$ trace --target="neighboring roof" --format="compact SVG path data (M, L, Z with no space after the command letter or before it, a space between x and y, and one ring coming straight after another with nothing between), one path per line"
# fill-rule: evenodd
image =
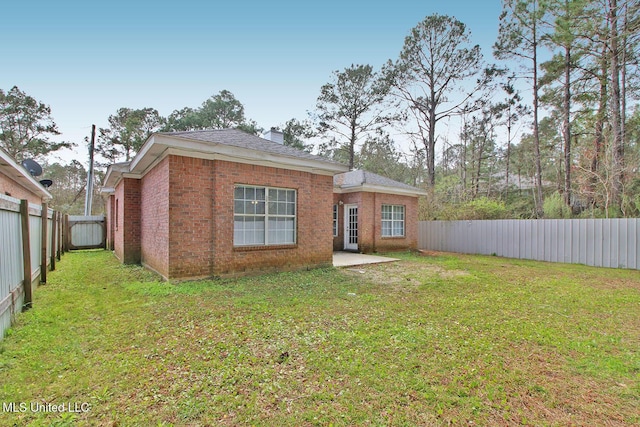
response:
M108 168L103 192L109 192L122 176L141 177L159 161L168 155L176 155L190 157L221 160L303 171L332 176L336 174L348 170L347 166L337 162L255 136L236 129L213 130L155 133L149 137L138 153L129 164L122 163L113 165Z
M0 172L9 177L30 192L40 197L45 201L48 201L52 199L52 195L20 164L9 154L5 150L0 148Z
M417 188L368 171L358 170L348 171L334 176L334 191L340 193L346 193L362 191L415 196L427 195L426 191Z

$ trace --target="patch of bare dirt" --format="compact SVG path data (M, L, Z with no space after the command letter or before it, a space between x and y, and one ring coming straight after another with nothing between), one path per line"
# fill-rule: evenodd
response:
M402 260L390 263L366 265L345 269L347 274L381 285L386 285L393 288L398 291L409 291L416 287L429 282L430 279L437 278L455 278L469 275L469 273L461 270L449 270L437 265Z

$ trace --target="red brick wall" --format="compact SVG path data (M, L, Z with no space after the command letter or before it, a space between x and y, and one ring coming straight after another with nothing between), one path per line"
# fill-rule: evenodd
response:
M115 197L116 196L112 195L107 196L105 201L106 223L106 228L107 232L106 241L107 250L114 250L115 226L114 222L115 220Z
M26 189L16 181L0 172L0 193L6 195L19 199L25 199L34 204L41 205L42 201L41 197L37 195Z
M412 249L417 248L418 218L418 198L414 197L368 192L353 192L355 193L334 194L333 200L334 204L339 204L339 213L338 236L333 239L333 250L344 250L344 206L348 204L358 204L358 251L365 253ZM383 205L405 205L405 237L381 237L382 217L381 211ZM341 200L344 204L340 205Z
M141 179L140 196L140 202L141 216L140 220L141 230L141 263L159 273L164 277L168 277L169 271L169 225L170 221L169 210L169 158L165 158Z
M222 161L215 161L175 156L169 156L169 265L167 277L173 279L204 277L218 275L230 275L331 265L332 257L331 235L332 177L281 169ZM234 184L242 184L297 189L297 244L273 247L234 248L233 243ZM145 185L142 191L149 192L155 179L148 174L149 191ZM143 227L143 235L148 231ZM146 246L147 239L143 237Z
M124 259L124 240L122 220L123 214L124 185L124 181L121 180L115 188L114 199L113 219L114 237L114 252L117 258L123 261Z
M374 246L376 251L380 252L398 250L417 249L418 223L418 198L415 197L375 193L375 215L376 221ZM387 205L401 205L405 206L405 237L381 237L382 217L382 204Z
M140 207L140 180L131 178L123 178L117 185L115 193L115 203L117 207L115 227L114 248L116 256L125 264L140 263L141 230L140 223L141 212Z
M217 275L240 274L261 271L289 270L309 267L326 266L332 264L332 219L333 181L332 177L282 169L220 161L215 161L215 187L214 196L215 203L214 216L214 245L215 257L213 273ZM233 248L233 201L235 184L258 185L297 189L297 244L275 247Z
M213 247L213 210L214 161L172 155L168 157L169 163L169 186L168 190L169 198L168 232L169 240L168 278L206 277L212 275L214 254ZM232 221L232 217L228 217L226 221Z
M116 255L124 262L140 262L170 279L198 278L219 275L238 275L258 272L288 270L332 265L332 177L282 169L223 161L205 160L172 155L163 160L140 180L124 179L117 186L113 201L118 200L118 225L113 237ZM234 184L265 186L297 189L297 244L268 247L237 248L233 246Z

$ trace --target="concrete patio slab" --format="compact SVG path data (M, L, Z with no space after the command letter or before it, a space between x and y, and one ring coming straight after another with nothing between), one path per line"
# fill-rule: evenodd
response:
M380 263L398 261L399 259L394 258L363 254L347 252L333 252L333 263L334 267L344 267L360 265Z

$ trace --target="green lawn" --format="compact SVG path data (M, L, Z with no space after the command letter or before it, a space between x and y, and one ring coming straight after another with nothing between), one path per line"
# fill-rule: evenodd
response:
M122 266L106 251L67 253L45 285L34 293L34 309L21 315L0 346L0 425L276 425L640 425L640 272L532 262L480 256L400 254L401 262L342 270L330 269L268 275L250 278L166 284L139 267ZM76 412L31 412L30 404L70 405ZM16 403L15 412L8 412L10 402ZM20 403L29 407L22 413Z

